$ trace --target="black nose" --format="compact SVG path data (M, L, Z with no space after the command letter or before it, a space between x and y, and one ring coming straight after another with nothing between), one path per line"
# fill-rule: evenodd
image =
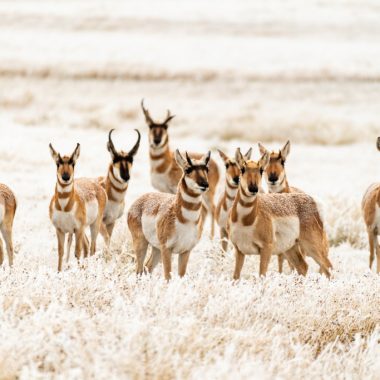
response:
M278 177L276 173L270 173L270 175L268 177L269 181L273 183L275 183L278 179Z
M70 174L66 172L65 171L62 175L62 179L65 181L69 181L70 179Z
M130 177L128 173L121 173L121 177L125 182L129 181Z
M256 184L250 184L248 188L248 189L252 194L256 194L258 192L258 188Z
M201 181L198 183L199 187L206 189L208 189L209 185L208 182L205 181Z
M159 138L155 137L154 139L154 143L155 145L159 145L161 141L161 138L157 137Z
M239 184L239 176L237 176L233 178L233 182L236 184Z

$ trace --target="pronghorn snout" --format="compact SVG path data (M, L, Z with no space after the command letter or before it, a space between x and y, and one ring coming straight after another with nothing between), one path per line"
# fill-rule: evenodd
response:
M239 183L239 176L235 176L233 179L233 181L237 186Z
M70 179L70 174L67 172L63 172L62 176L61 176L63 181L68 182Z
M161 138L159 135L158 137L156 136L153 141L155 145L159 145L161 142Z
M278 175L277 174L272 172L272 173L269 174L268 179L271 183L272 181L272 184L275 184L276 183L278 179Z
M198 183L199 188L200 186L201 191L205 191L208 190L209 186L208 182L205 180L200 180Z
M257 193L258 193L258 186L255 184L249 184L248 188L249 192L253 195Z

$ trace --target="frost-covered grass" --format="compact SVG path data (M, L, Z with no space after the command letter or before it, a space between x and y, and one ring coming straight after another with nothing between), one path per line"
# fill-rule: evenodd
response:
M378 379L380 371L380 277L368 269L367 239L360 209L361 196L370 183L380 180L379 159L374 143L379 129L379 56L376 52L380 9L376 0L337 2L291 0L286 2L218 1L76 1L0 1L0 181L10 186L17 195L19 205L14 226L15 266L11 271L6 263L0 270L0 379L60 378L204 379L299 379ZM221 255L218 238L211 242L208 231L191 254L187 276L164 283L160 265L152 277L136 278L125 216L116 224L109 261L103 256L101 239L97 254L78 268L73 258L61 274L57 274L57 244L54 230L48 218L48 205L55 186L55 166L47 149L50 142L62 153L69 153L80 141L81 151L75 175L95 177L106 173L110 157L106 149L107 132L113 127L115 147L127 150L136 142L134 128L139 128L144 136L135 161L126 200L127 208L140 194L150 190L147 131L139 106L142 96L155 118L163 116L168 108L177 115L169 129L172 148L204 151L221 148L231 155L238 145L244 150L252 145L258 158L257 140L276 150L290 137L293 145L286 166L289 182L324 202L333 273L331 281L319 275L317 265L309 261L309 274L303 279L290 272L286 264L284 275L277 274L277 260L272 260L267 278L258 278L258 257L247 258L240 283L230 281L234 264L233 251Z

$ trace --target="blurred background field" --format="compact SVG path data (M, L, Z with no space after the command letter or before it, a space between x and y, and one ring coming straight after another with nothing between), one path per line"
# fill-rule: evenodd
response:
M15 224L16 266L12 272L6 265L0 271L0 378L157 378L243 378L250 379L295 378L378 379L380 278L369 270L366 234L360 211L361 197L368 185L380 179L379 156L375 143L380 130L380 3L376 1L246 1L152 1L89 1L0 1L0 181L8 184L15 192L20 202ZM280 276L274 259L267 280L258 279L258 258L248 258L241 284L232 284L233 250L221 256L218 238L211 242L207 230L190 259L188 277L183 280L175 278L169 286L161 281L161 269L152 277L136 281L125 217L118 222L112 247L113 259L106 263L100 250L81 272L73 260L61 276L55 272L57 257L55 232L48 218L48 205L55 185L55 166L48 152L49 141L62 153L69 153L79 141L82 147L76 176L104 176L110 159L106 144L108 130L115 127L115 146L127 150L136 142L134 128L139 128L144 137L132 173L125 206L150 189L147 130L139 104L143 97L154 118L163 118L168 108L176 115L169 130L171 148L205 151L210 148L221 166L216 147L232 155L236 148L253 146L255 159L259 155L256 143L261 140L268 148L278 149L288 138L293 142L287 165L289 183L319 198L325 205L327 228L331 246L330 255L335 269L332 281L320 277L313 262L306 280L289 273Z

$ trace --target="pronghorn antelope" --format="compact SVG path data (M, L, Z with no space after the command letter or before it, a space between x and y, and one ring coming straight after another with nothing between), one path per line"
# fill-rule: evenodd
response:
M290 187L287 178L285 170L285 164L287 157L290 152L290 141L288 140L284 146L277 152L274 151L270 152L260 143L258 143L259 148L261 155L264 155L267 151L270 157L269 164L263 174L267 184L269 193L302 193L302 191L294 187ZM283 269L283 263L285 258L283 254L278 254L278 262L279 272L282 273ZM290 262L289 264L292 270L294 269Z
M376 251L377 263L377 273L380 273L380 248L377 237L380 233L380 183L374 183L367 189L363 197L361 207L362 205L362 211L368 235L370 256L369 257L369 267L372 268ZM377 137L377 148L380 152L380 137Z
M177 164L174 154L170 149L169 144L168 127L169 123L174 117L168 109L166 119L161 122L154 121L150 115L149 111L145 107L142 99L141 105L145 118L146 122L149 127L150 160L151 170L151 181L153 187L160 191L174 194L176 193L178 184L182 176L182 170ZM219 179L219 170L215 161L211 159L209 165L209 173L208 177L209 185L209 191L203 197L205 205L211 215L211 236L214 237L215 209L214 198ZM195 153L189 153L193 158L199 160L202 155Z
M271 255L284 253L300 274L307 274L307 264L301 252L305 252L317 262L326 276L330 277L331 264L327 256L328 245L327 238L319 210L317 205L313 198L303 193L277 194L260 194L262 174L269 164L269 154L265 153L258 162L252 161L246 161L238 148L235 157L241 171L239 189L230 213L228 226L229 237L235 248L236 258L234 279L239 279L244 260L246 255L256 254L260 255L260 275L266 274Z
M137 141L133 147L129 152L117 151L113 143L111 135L114 130L113 129L109 132L107 148L110 153L112 161L109 166L107 177L99 177L98 180L101 185L106 191L108 198L103 217L103 221L110 239L111 237L116 220L120 218L123 214L125 206L125 197L130 177L130 172L133 164L133 160L139 148L141 136L139 131L135 129L138 135Z
M55 193L51 200L49 210L50 218L56 229L58 244L58 271L62 270L62 260L64 253L65 234L75 234L76 239L75 250L75 256L79 261L82 249L86 258L88 254L88 243L84 233L85 227L90 225L91 235L91 240L90 255L94 254L96 247L96 239L101 225L103 214L107 200L107 196L105 190L94 180L85 178L81 178L74 180L74 168L80 153L80 146L78 143L71 156L62 156L56 152L50 143L50 151L57 167L57 180L55 189Z
M11 267L13 264L13 241L12 234L14 217L16 212L17 206L17 202L15 196L8 186L0 183L0 227L3 238L5 242L8 258L8 262ZM2 239L0 237L0 265L2 265L4 258L4 252Z
M216 208L216 220L220 228L220 236L223 242L221 242L223 251L227 252L228 242L227 228L228 216L229 212L235 198L236 194L238 190L239 183L240 171L239 167L235 159L228 157L225 153L218 149L219 154L225 165L226 170L225 175L225 189L223 193L220 198ZM244 156L244 160L249 160L252 152L252 148L250 148Z
M144 262L148 245L152 245L152 254L147 266L150 274L159 261L161 256L166 281L171 278L171 257L173 253L178 253L178 274L184 277L190 253L199 240L202 232L202 194L209 190L208 173L208 167L210 160L210 152L198 160L190 157L186 152L186 159L176 149L175 158L183 174L177 186L177 193L174 195L166 193L148 193L142 196L133 203L128 212L128 225L132 236L134 249L137 261L136 274L143 274Z

